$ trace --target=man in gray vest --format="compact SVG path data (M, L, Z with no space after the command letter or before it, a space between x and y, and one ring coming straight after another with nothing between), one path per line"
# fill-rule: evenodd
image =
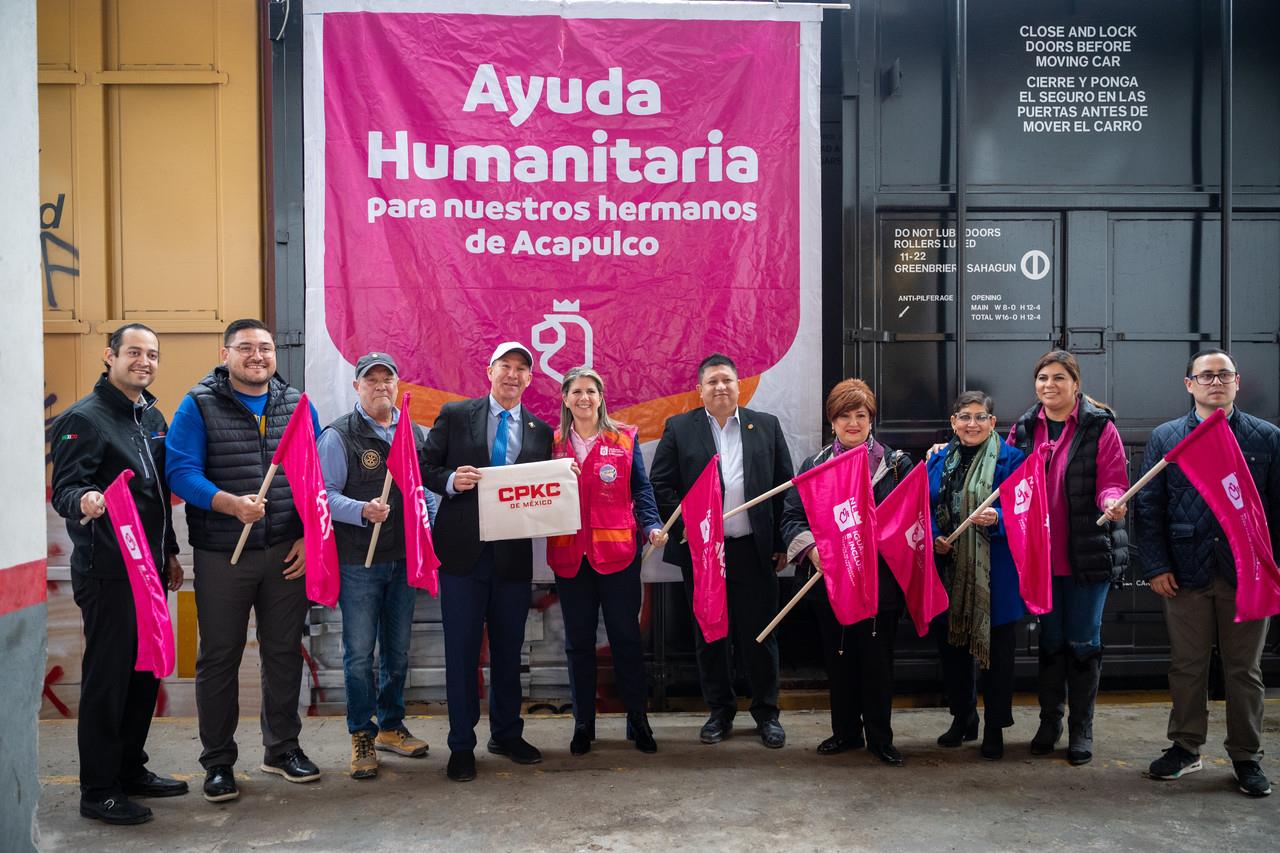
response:
M277 375L275 345L270 331L257 319L234 320L224 332L223 362L194 386L180 404L167 436L166 472L172 491L185 500L190 542L193 548L194 581L200 642L196 666L196 700L205 779L203 796L212 803L238 798L233 768L239 753L234 737L239 715L238 673L245 645L250 609L255 615L261 674L261 721L264 756L260 769L294 782L317 781L320 772L298 745L301 723L298 710L303 665L301 643L309 607L305 591L303 529L284 470L278 471L263 502L256 498L273 454L302 395ZM236 566L230 560L245 524L253 527ZM320 430L312 408L313 429Z
M334 526L341 571L339 602L342 615L343 660L348 728L352 741L350 774L353 779L375 778L378 771L377 749L415 758L427 755L428 743L412 735L405 726L404 692L416 592L408 585L402 493L394 484L386 502L381 500L391 445L402 412L394 406L398 396L398 369L387 353L371 352L357 361L353 385L359 399L353 410L330 424L319 438L319 453ZM426 438L424 429L412 424L414 440L420 454ZM370 566L365 567L374 530L382 524ZM434 521L436 506L434 494L426 493L428 515ZM378 683L374 681L374 642L379 650Z

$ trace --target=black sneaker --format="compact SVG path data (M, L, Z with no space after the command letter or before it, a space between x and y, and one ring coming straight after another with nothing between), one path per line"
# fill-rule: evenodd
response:
M102 821L102 822L115 825L135 825L150 821L154 817L151 809L133 802L123 796L114 796L98 800L81 800L79 809L81 816Z
M1238 783L1238 787L1241 792L1252 797L1262 797L1271 794L1271 787L1268 779L1262 771L1259 763L1255 761L1233 761L1233 773Z
M203 796L209 802L222 802L237 799L239 794L234 777L233 768L229 765L218 765L208 768L203 786Z
M320 772L318 768L305 754L301 748L296 748L272 760L264 761L260 768L264 772L280 775L288 781L296 783L305 783L315 781L320 778Z
M1199 771L1203 768L1202 759L1198 754L1192 753L1175 743L1173 746L1164 750L1162 756L1152 762L1146 774L1148 778L1161 781L1175 780L1187 774Z
M716 744L728 737L732 731L733 725L732 720L713 714L708 719L700 729L699 738L703 744Z
M170 778L162 777L150 771L145 771L142 776L123 784L126 794L132 797L169 797L185 795L189 790L188 782Z

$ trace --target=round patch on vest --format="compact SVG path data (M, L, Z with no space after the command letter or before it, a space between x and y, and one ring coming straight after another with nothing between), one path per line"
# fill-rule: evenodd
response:
M615 481L617 477L617 470L615 466L611 464L605 464L600 468L599 473L600 479L605 483L611 483Z
M369 470L375 470L380 466L382 459L380 454L375 450L366 450L361 456L361 463L363 467Z

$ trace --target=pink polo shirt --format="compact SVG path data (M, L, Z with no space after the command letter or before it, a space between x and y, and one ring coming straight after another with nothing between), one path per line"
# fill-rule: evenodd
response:
M1065 478L1070 448L1078 423L1079 402L1066 421L1062 432L1057 441L1049 441L1047 414L1042 406L1033 433L1032 449L1043 444L1049 447L1046 475L1049 503L1053 576L1071 576L1068 542L1069 525ZM1103 511L1106 501L1119 498L1128 489L1127 466L1121 438L1113 422L1108 422L1099 437L1096 460L1095 500L1099 513ZM1008 435L1007 444L1014 445L1016 426Z

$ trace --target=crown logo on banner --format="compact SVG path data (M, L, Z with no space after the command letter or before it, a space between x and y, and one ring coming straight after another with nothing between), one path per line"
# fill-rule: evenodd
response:
M580 300L557 300L553 299L553 311L558 312L575 312L579 311L580 304Z

